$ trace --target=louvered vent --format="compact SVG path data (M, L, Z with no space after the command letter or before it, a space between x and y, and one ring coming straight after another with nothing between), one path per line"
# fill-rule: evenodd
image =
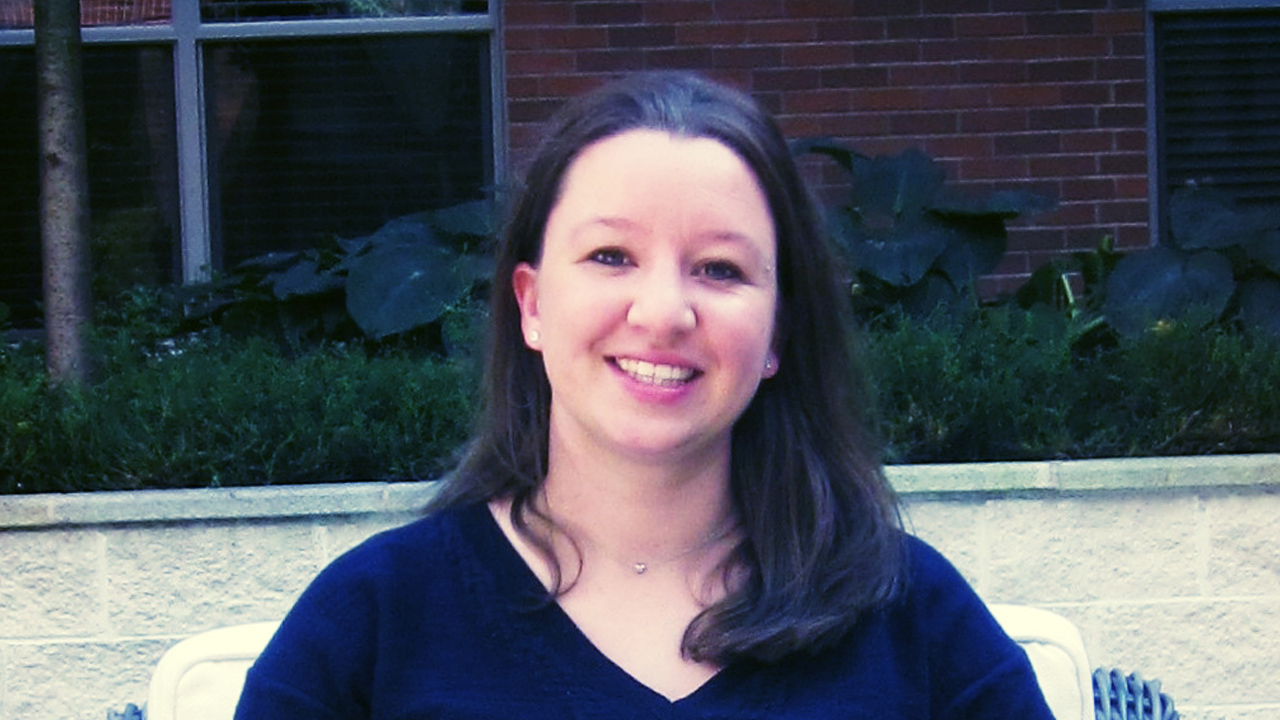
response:
M1244 204L1280 206L1280 10L1257 11L1162 13L1155 15L1158 101L1157 116L1163 195L1188 182L1216 185Z

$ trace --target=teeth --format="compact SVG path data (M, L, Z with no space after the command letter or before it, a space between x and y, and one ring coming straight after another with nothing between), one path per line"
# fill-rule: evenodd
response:
M617 363L620 368L631 377L640 382L659 385L665 387L675 387L687 381L693 376L695 371L690 368L659 364L628 358L618 358Z

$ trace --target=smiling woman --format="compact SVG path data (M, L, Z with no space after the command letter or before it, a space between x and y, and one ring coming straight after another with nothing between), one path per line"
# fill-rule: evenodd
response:
M561 717L705 717L1050 718L1028 662L956 571L931 548L900 530L896 503L858 413L840 284L806 191L777 126L748 97L690 74L655 74L627 78L572 103L561 113L533 164L500 247L493 291L485 426L426 518L375 538L333 563L304 594L247 678L238 718Z

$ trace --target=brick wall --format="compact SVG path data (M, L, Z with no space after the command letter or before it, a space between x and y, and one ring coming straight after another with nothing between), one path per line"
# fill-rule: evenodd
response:
M1010 239L1010 251L987 289L1011 289L1028 273L1055 253L1091 247L1108 234L1123 248L1148 244L1144 16L1141 0L661 0L596 2L557 0L505 0L503 14L510 144L517 166L537 140L540 125L563 100L624 72L646 69L694 69L749 91L776 115L789 136L829 135L849 140L862 152L882 155L916 145L944 162L951 180L974 189L1030 185L1061 201L1055 213L1017 222ZM815 181L829 184L839 178L832 168Z

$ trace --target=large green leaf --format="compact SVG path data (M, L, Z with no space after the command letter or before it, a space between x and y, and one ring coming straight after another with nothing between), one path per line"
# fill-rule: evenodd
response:
M1194 318L1207 323L1219 317L1225 309L1235 289L1230 260L1215 252L1188 252L1160 246L1123 257L1108 280L1104 311L1109 321L1122 335L1139 335L1161 321Z
M845 216L837 226L842 234L841 242L847 249L854 266L894 286L909 286L919 281L943 252L952 238L951 229L926 216L918 216L887 229L869 228Z
M441 316L449 304L457 300L471 285L468 263L460 262L457 254L432 243L418 242L379 245L353 263L347 281L347 308L361 329L368 337L379 339L433 322Z
M1177 189L1169 199L1169 220L1171 236L1175 246L1184 249L1223 249L1234 246L1249 246L1269 231L1280 230L1280 215L1268 209L1250 209L1237 207L1231 197L1216 188L1200 186L1192 186Z
M1246 326L1263 331L1275 337L1280 337L1280 280L1272 278L1259 278L1242 283L1239 298L1241 319Z
M301 296L314 295L341 289L343 282L341 278L321 269L316 260L304 257L286 269L269 277L273 295L280 300Z

